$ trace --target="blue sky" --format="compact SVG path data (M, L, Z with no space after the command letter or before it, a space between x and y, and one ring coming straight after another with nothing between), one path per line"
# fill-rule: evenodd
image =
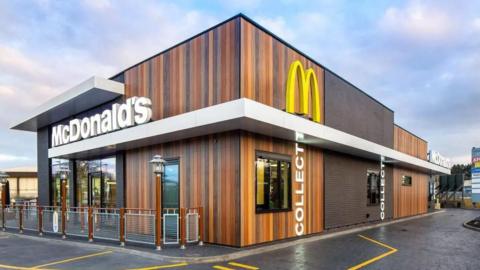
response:
M36 164L36 138L34 133L8 130L9 125L28 113L38 105L93 75L108 77L235 14L242 12L362 89L395 111L395 122L429 141L429 148L439 151L456 162L469 163L471 146L480 146L480 126L477 122L480 114L478 103L480 99L480 1L305 1L258 1L254 0L216 1L125 1L94 0L88 1L51 1L47 0L15 1L0 0L0 168Z

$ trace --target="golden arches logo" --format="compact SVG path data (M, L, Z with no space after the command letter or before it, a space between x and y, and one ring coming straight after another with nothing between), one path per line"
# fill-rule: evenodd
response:
M305 71L300 61L296 60L290 66L287 80L286 91L286 112L291 113L297 113L303 115L307 115L309 112L309 103L310 91L312 91L312 120L319 123L321 118L320 107L320 95L317 78L313 69L311 67ZM299 111L295 111L295 85L298 85L300 101L300 106Z

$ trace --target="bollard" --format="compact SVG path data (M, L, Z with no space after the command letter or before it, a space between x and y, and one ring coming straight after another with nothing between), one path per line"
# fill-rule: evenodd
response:
M204 232L203 225L203 207L199 207L198 209L198 213L199 235L199 246L203 246L204 243L203 242L204 238L203 233Z
M119 219L120 225L120 244L122 247L125 246L125 208L120 208L120 221Z
M186 248L185 243L185 228L186 224L185 219L185 208L180 208L180 249L184 249Z
M41 206L37 206L38 218L38 225L39 235L42 236L43 234L43 210Z
M18 206L18 210L17 210L19 214L19 232L22 233L23 233L23 205L19 205L21 206Z
M91 207L89 207L88 210L88 240L89 242L93 242L93 212Z

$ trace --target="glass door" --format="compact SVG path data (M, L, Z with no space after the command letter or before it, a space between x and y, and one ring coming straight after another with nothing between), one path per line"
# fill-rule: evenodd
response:
M103 186L102 185L103 181L102 180L102 174L98 172L94 173L90 173L89 176L89 206L97 208L101 208L104 207L102 201Z
M179 160L169 160L165 165L164 176L162 184L162 204L163 208L172 208L177 209L180 207L179 202Z

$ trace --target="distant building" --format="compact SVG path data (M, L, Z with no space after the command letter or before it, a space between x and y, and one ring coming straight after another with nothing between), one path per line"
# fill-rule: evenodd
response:
M10 203L18 203L20 202L36 200L38 196L38 186L37 169L34 165L30 167L20 167L3 169L1 170L9 175L8 182L8 193L7 198L10 198ZM0 197L1 199L1 192Z

